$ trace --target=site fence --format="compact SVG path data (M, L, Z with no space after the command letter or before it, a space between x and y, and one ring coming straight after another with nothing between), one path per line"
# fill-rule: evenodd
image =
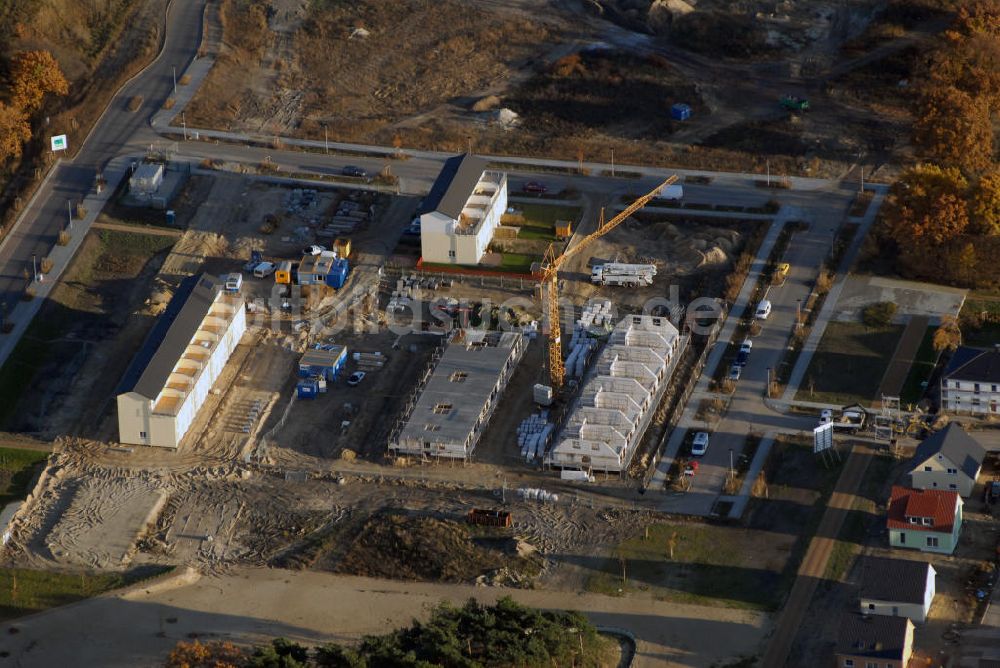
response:
M526 290L533 291L538 284L538 280L528 276L515 274L507 275L495 271L492 275L437 271L404 266L393 264L386 264L384 268L384 277L394 282L398 278L414 277L419 281L437 282L439 284L445 281L461 282L466 285L507 290Z
M671 392L667 396L667 400L672 402L664 421L664 425L656 448L643 475L641 488L644 492L648 487L660 463L670 436L677 427L706 364L709 356L716 342L728 315L729 309L727 303L721 303L720 315L708 333L700 354L688 368L686 373L678 374L672 383L672 390L678 387L683 389L678 393ZM693 354L694 346L689 345L685 351L687 357ZM682 359L679 369L683 367L687 359Z

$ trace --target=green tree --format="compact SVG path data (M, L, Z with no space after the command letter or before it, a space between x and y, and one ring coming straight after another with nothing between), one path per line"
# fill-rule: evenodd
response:
M315 662L318 668L368 668L368 662L354 650L334 644L329 644L324 646L317 648L315 652Z
M969 215L970 219L969 232L993 236L1000 235L1000 168L995 167L981 176L971 193L969 207Z
M270 645L256 648L248 664L253 668L308 668L308 651L305 647L284 638L275 638Z

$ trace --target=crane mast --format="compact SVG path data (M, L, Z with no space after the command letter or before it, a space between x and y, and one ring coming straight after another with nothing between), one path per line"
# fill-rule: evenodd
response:
M603 210L597 230L586 236L578 243L557 256L551 243L543 258L542 271L542 296L546 303L549 341L549 364L550 380L554 391L559 392L564 384L565 369L562 357L561 332L558 297L558 272L567 261L584 250L595 241L611 231L657 196L662 189L676 182L678 176L672 175L648 193L637 199L610 220L604 221Z

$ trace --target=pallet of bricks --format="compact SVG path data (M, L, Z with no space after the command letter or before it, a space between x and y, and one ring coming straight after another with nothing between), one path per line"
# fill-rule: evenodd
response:
M522 457L529 463L543 456L552 437L555 426L549 422L549 410L542 410L531 415L520 423L517 429L517 438Z
M382 353L377 352L356 352L351 355L357 368L364 371L371 371L380 369L384 366L386 358Z
M345 200L340 203L334 216L316 232L318 238L333 238L343 236L348 236L370 221L371 210L367 210L357 201Z

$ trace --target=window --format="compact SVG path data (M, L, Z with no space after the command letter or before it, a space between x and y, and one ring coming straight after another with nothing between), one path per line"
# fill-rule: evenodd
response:
M933 519L928 517L924 517L923 519L922 517L922 524L925 526L932 526L933 524Z
M997 387L999 387L995 384L994 384L992 385L991 386L991 391L995 393L996 391L997 393Z
M869 604L868 605L868 609L871 610L875 610L875 604L871 603Z
M900 537L899 541L901 545L905 545L906 543L906 536L905 532L900 532Z
M866 668L878 668L878 664L875 662L866 662Z
M459 383L464 382L467 378L467 372L457 371L451 375L450 380L452 382Z
M147 432L143 431L140 431L139 434L140 438L144 439L147 438Z
M851 659L845 659L843 664L845 668L853 668L855 662Z
M930 466L924 466L924 471L926 472L930 472L934 469Z
M917 517L908 517L908 522L911 524L918 524L919 521Z
M980 391L980 384L978 383L974 383L974 391L975 393L979 393Z
M450 249L448 253L450 258L455 258L456 256L456 255L455 251L451 250Z
M956 490L957 488L957 484L953 483L952 483L950 484L949 485L949 489Z
M953 475L957 474L957 469L955 468L948 468L947 471L948 474Z
M432 424L429 423L424 426L425 431L432 432L436 432L440 430L440 425Z
M926 539L926 545L929 547L939 547L939 540L937 537L929 536Z
M960 387L960 383L959 381L955 381L954 383L954 387L955 389L959 389Z
M446 415L450 413L453 407L453 405L449 403L437 403L434 408L433 411L435 414Z

